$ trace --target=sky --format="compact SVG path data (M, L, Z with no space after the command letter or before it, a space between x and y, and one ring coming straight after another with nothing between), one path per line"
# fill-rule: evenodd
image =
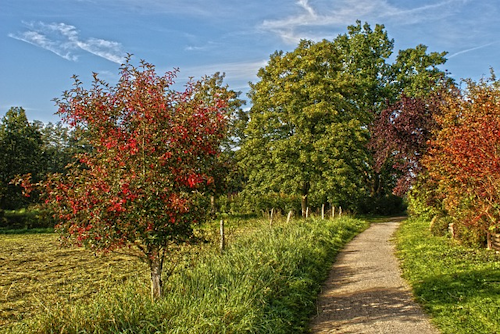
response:
M359 20L373 26L383 23L389 36L395 43L395 52L422 44L428 46L428 52L448 52L446 64L441 69L449 71L454 79L470 78L474 80L489 76L490 68L500 70L500 1L496 0L237 0L0 0L0 118L12 107L24 107L30 121L55 122L59 120L53 99L61 97L63 92L72 88L73 82L72 76L77 75L87 89L91 87L93 71L112 85L117 82L120 65L128 53L133 55L132 62L136 64L143 60L155 65L159 74L179 67L178 84L185 83L189 77L199 78L219 72L226 74L226 82L232 90L241 91L244 99L249 89L248 82L257 82L257 72L276 50L293 51L301 39L320 40L325 39L332 40Z

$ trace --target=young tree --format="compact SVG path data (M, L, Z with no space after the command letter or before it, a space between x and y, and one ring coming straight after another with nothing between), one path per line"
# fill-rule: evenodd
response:
M221 141L226 135L228 96L214 87L210 96L199 97L203 83L189 81L183 91L172 90L176 71L160 76L156 74L154 66L143 61L139 67L132 66L129 58L121 68L121 77L116 86L110 86L95 74L92 88L87 91L76 77L74 87L56 101L63 120L82 135L90 147L90 152L78 154L78 162L69 166L65 175L54 174L41 184L46 203L55 213L60 223L57 227L64 241L86 246L95 251L108 251L127 246L136 248L143 259L148 263L151 273L151 290L153 299L161 295L163 265L172 244L187 241L192 235L192 225L204 219L207 209L206 190L213 185L213 165L219 153Z

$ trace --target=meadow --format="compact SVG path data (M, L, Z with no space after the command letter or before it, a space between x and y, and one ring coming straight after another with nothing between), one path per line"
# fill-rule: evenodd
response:
M209 223L197 232L206 242L180 246L173 251L166 270L171 270L171 276L166 280L164 297L154 304L150 299L149 280L146 266L135 258L122 254L96 255L86 249L72 248L59 248L56 234L0 235L0 266L3 270L0 282L0 328L10 333L233 333L251 332L297 333L306 331L310 317L315 311L315 300L320 287L336 254L346 242L368 226L368 222L346 217L333 220L308 219L289 222L275 221L271 227L267 220L229 221L227 225L227 249L221 254L218 248L217 222Z
M469 248L461 245L447 236L440 237L431 235L428 221L413 219L403 223L397 234L397 241L398 255L401 260L404 276L409 282L419 303L423 306L441 332L445 334L476 333L500 333L500 254L490 250L484 249Z

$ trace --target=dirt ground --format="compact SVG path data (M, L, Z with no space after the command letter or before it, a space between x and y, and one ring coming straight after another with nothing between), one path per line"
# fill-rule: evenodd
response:
M430 323L428 318L414 301L408 285L401 277L401 273L391 239L401 219L395 219L384 223L376 223L353 240L346 247L338 256L328 279L325 283L317 304L317 314L313 319L311 325L311 333L380 333L429 334L440 333Z

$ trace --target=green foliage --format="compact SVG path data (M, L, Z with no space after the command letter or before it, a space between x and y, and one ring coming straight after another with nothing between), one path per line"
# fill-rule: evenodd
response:
M0 125L0 208L10 210L25 207L30 203L29 199L23 196L21 187L11 184L11 180L17 175L31 173L33 177L37 180L41 178L43 173L42 162L42 136L39 127L35 124L29 122L24 109L20 107L12 107L5 115L2 119Z
M352 75L342 70L341 55L333 43L326 41L315 43L303 40L294 51L289 53L277 52L272 55L268 65L259 71L260 82L251 85L250 95L253 105L250 111L250 120L245 131L245 139L240 149L241 165L246 168L248 181L246 191L257 196L268 193L285 193L301 197L303 213L308 205L308 197L315 195L322 197L323 202L343 203L359 197L364 190L361 177L365 171L366 153L365 145L369 133L362 127L367 122L366 115L351 103Z
M418 300L423 306L442 333L458 334L463 333L482 333L487 334L500 332L500 264L500 256L490 251L473 249L458 245L446 237L435 237L431 235L428 227L429 221L423 220L411 220L402 224L397 236L397 243L398 255L402 261L404 276L410 283Z
M157 303L151 303L148 297L147 285L143 282L131 280L126 284L110 291L103 290L90 302L50 306L42 313L11 329L11 333L149 333L153 332L174 333L305 333L322 281L327 277L328 269L335 255L347 241L367 226L366 222L348 218L330 221L320 220L297 221L287 225L279 224L270 229L266 221L253 233L247 233L235 241L222 255L217 253L203 253L194 266L173 275L166 286L167 293Z
M48 212L36 210L18 209L20 210L10 210L4 211L0 217L0 229L5 229L9 230L22 229L28 230L36 228L48 228L53 230L54 225L55 227L55 222L52 216Z
M369 214L386 215L392 215L402 213L406 210L406 206L404 202L403 198L390 194L388 194L382 197L369 197L365 199L361 203L359 209L359 213L364 214L371 213Z
M43 154L42 159L43 175L54 173L65 173L65 167L69 164L76 161L75 155L91 150L90 148L85 146L83 142L78 139L78 134L71 130L60 122L55 124L51 123L39 126L42 135L43 147L42 146Z
M437 215L431 220L429 228L432 235L437 236L446 236L449 230L449 226L452 221L449 217L442 217Z

